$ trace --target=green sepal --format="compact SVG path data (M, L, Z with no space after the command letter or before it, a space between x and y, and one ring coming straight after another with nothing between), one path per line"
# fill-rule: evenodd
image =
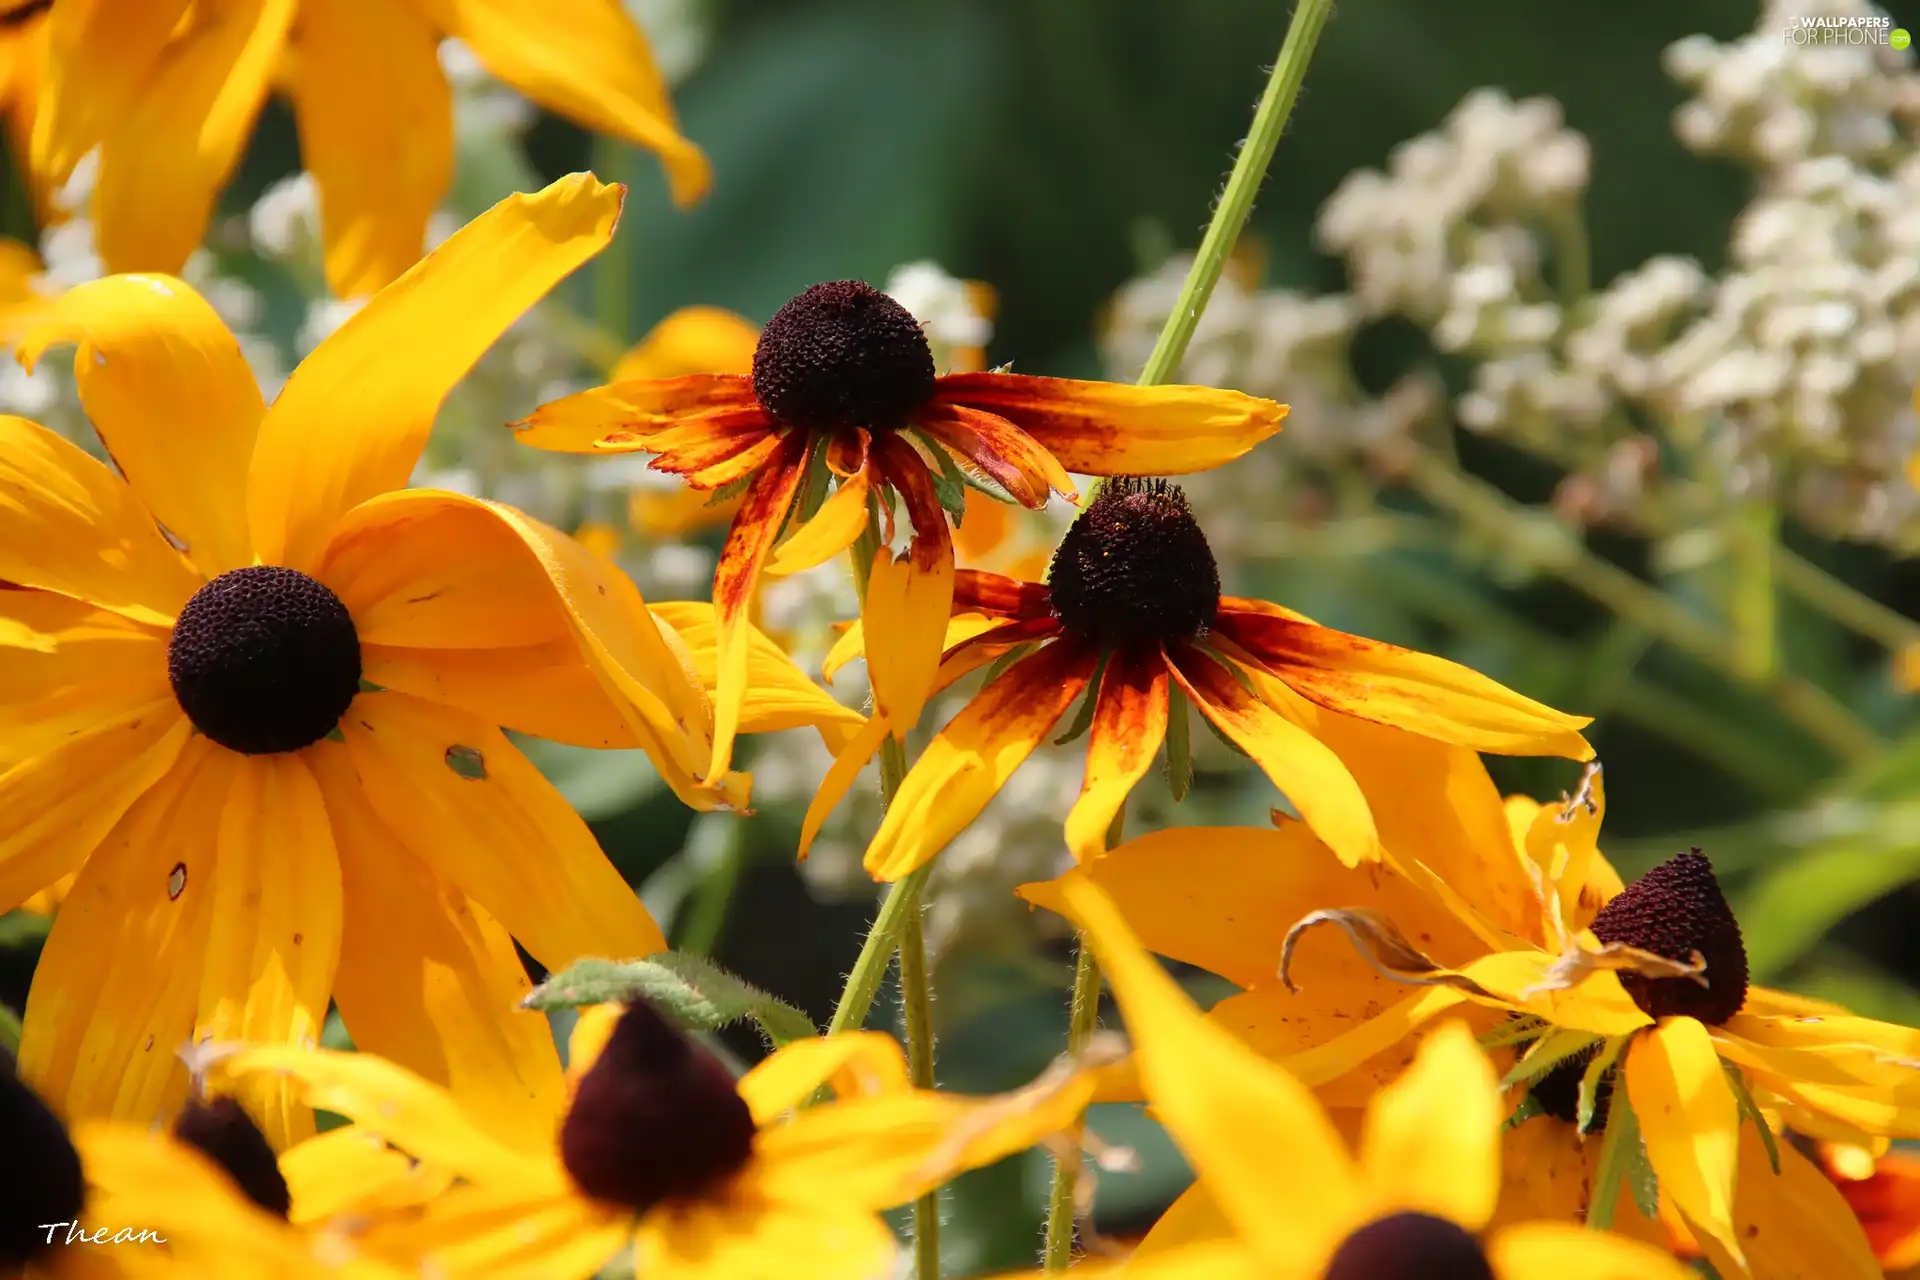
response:
M1599 1086L1631 1039L1631 1034L1608 1038L1583 1073L1576 1101L1576 1128L1582 1135L1590 1130L1597 1109Z
M1737 1101L1739 1113L1743 1120L1750 1120L1758 1130L1773 1173L1777 1176L1781 1171L1780 1155L1775 1134L1771 1130L1752 1095L1742 1072L1737 1066L1723 1059L1721 1063L1731 1089Z
M1231 751L1244 758L1251 758L1246 750L1237 742L1229 736L1209 717L1203 712L1200 717L1202 722L1217 740Z
M1557 1028L1535 1040L1502 1080L1500 1087L1504 1090L1521 1083L1533 1083L1569 1059L1585 1051L1599 1041L1599 1037L1590 1033L1564 1028Z
M915 432L924 454L929 456L935 465L930 474L939 503L957 529L961 526L965 511L966 477L957 464L951 452L937 442Z
M1514 1111L1503 1123L1500 1131L1503 1133L1516 1127L1529 1119L1545 1114L1544 1108L1532 1093L1528 1093Z
M1537 1039L1545 1032L1547 1025L1544 1021L1531 1015L1515 1015L1477 1035L1476 1042L1484 1049L1494 1049Z
M818 1030L805 1013L732 975L701 956L669 951L630 961L585 959L550 977L522 1000L522 1007L543 1011L643 998L685 1030L705 1032L751 1018L774 1046L817 1036Z
M1095 668L1081 696L1076 714L1065 734L1053 741L1055 746L1064 746L1070 744L1088 732L1097 707L1102 677L1111 659L1111 653L1103 650L1098 659Z
M816 435L810 443L800 486L793 505L790 509L789 527L796 528L812 519L828 496L832 485L833 477L826 464L825 456L828 439L826 435Z
M758 472L750 472L712 490L704 506L710 507L716 506L742 495L757 476Z
M1586 1225L1597 1230L1608 1230L1612 1227L1621 1180L1630 1175L1630 1166L1636 1150L1640 1152L1638 1159L1645 1160L1638 1122L1626 1090L1618 1089L1610 1101L1608 1121L1603 1136L1586 1217ZM1642 1191L1637 1183L1632 1192L1637 1207Z
M999 656L986 669L983 684L990 684L1008 669L1033 649L1033 644L1015 646Z
M1191 748L1189 703L1183 689L1170 681L1167 730L1165 737L1164 773L1170 797L1176 803L1182 802L1191 790L1194 774Z
M376 693L386 691L384 687L367 680L364 676L360 678L358 687L359 692L370 693Z

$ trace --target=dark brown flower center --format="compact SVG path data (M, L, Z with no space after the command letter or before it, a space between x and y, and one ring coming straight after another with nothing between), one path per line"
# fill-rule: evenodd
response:
M784 424L813 431L863 426L871 430L897 429L934 394L935 370L932 353L918 320L895 300L861 281L845 280L814 285L782 305L762 331L753 358L753 387L759 403Z
M1496 1280L1492 1267L1474 1236L1455 1222L1419 1212L1402 1212L1370 1222L1351 1234L1338 1249L1326 1271L1324 1280Z
M1600 909L1590 927L1601 942L1625 944L1675 962L1688 963L1696 953L1704 960L1706 987L1688 978L1651 978L1626 971L1619 973L1621 983L1639 1006L1652 1017L1687 1016L1711 1025L1723 1024L1741 1009L1749 986L1748 962L1739 926L1705 856L1696 847L1652 869Z
M190 1101L173 1125L174 1138L195 1148L221 1167L250 1200L262 1209L284 1219L290 1212L290 1191L275 1156L263 1133L237 1101L230 1097L219 1097L208 1102Z
M10 1062L0 1061L0 1274L13 1274L38 1257L66 1249L65 1228L79 1218L85 1199L85 1183L80 1158L59 1118L14 1074ZM53 1223L58 1225L49 1244L48 1232Z
M1529 1092L1545 1114L1568 1123L1577 1123L1580 1088L1587 1068L1600 1050L1597 1043L1564 1059L1534 1081ZM1612 1072L1608 1071L1596 1084L1594 1109L1588 1131L1603 1132L1608 1118L1612 1091Z
M1163 479L1120 478L1106 481L1089 507L1077 517L1054 552L1048 582L1055 611L1065 629L1113 648L1149 647L1199 637L1212 625L1218 609L1220 582L1215 559L1181 489Z
M729 1071L715 1056L674 1028L645 1002L637 999L622 1015L598 1058L580 1081L560 1133L561 1160L576 1185L590 1197L642 1212L666 1201L705 1199L748 1164L756 1127Z
M180 705L196 727L213 741L238 753L255 755L294 751L321 740L335 728L360 688L361 656L356 628L343 603L322 582L292 569L256 565L231 571L212 579L191 598L175 623L168 651L170 683Z

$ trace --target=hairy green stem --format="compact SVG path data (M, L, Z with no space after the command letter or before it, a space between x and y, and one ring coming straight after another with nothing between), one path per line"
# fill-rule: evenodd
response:
M1066 1137L1076 1146L1055 1158L1045 1231L1044 1270L1050 1274L1064 1271L1071 1262L1076 1220L1076 1200L1081 1156L1077 1145L1081 1126L1077 1125ZM1077 954L1072 991L1068 1033L1068 1051L1071 1056L1081 1053L1097 1028L1101 982L1100 971L1093 950L1083 936L1077 940Z
M899 936L899 971L910 1078L915 1087L930 1090L935 1086L934 1035L931 1019L931 985L928 972L921 915L916 901L915 909L906 913ZM915 1200L912 1211L916 1275L922 1280L937 1280L941 1270L939 1191L937 1187Z

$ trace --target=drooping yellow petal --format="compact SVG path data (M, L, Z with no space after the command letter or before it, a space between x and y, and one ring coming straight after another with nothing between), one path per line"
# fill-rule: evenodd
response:
M838 702L805 676L798 666L758 627L749 630L748 673L740 727L744 733L771 732L808 725L816 727L830 750L840 751L865 722L865 716ZM715 688L717 630L713 606L705 601L660 602L649 606L655 617L675 630L688 649L703 686L711 692Z
M1342 714L1391 725L1476 750L1516 755L1562 755L1585 761L1594 753L1578 732L1592 718L1566 715L1524 696L1473 670L1441 658L1309 623L1262 613L1233 612L1223 608L1219 629L1307 699Z
M318 190L329 286L337 298L367 297L399 276L422 255L428 222L451 178L454 146L452 96L438 59L439 34L415 6L368 0L301 0L292 96L303 164L314 176Z
M1148 1100L1235 1227L1272 1266L1292 1266L1313 1275L1365 1213L1363 1190L1341 1140L1307 1089L1284 1071L1260 1058L1205 1018L1133 937L1115 907L1078 869L1060 882L1064 903L1094 947L1125 1015Z
M1740 1120L1739 1108L1706 1029L1692 1018L1671 1017L1636 1038L1626 1053L1625 1080L1649 1159L1663 1189L1697 1232L1714 1238L1742 1266L1746 1258L1733 1223Z
M279 1168L288 1185L291 1203L289 1218L296 1225L321 1224L346 1213L371 1213L420 1205L446 1189L450 1178L393 1148L377 1135L349 1124L309 1138L280 1154Z
M1509 1227L1495 1234L1485 1247L1501 1280L1531 1280L1534 1276L1556 1280L1697 1280L1696 1273L1667 1254L1645 1243L1567 1223L1532 1222Z
M386 1229L377 1228L366 1238L370 1253L407 1263L409 1274L441 1277L522 1277L526 1280L590 1280L619 1252L634 1230L628 1215L543 1182L531 1188L508 1182L457 1188L435 1200L417 1220Z
M991 412L1011 421L1052 454L1067 471L1095 475L1174 475L1208 470L1238 457L1279 430L1287 407L1237 392L1197 386L1137 386L988 372L950 375L939 380L938 399Z
M868 525L869 472L862 468L840 483L811 519L775 548L765 567L765 572L772 575L788 575L814 568L848 549Z
M188 1073L176 1055L192 1033L211 922L217 841L238 757L196 736L166 778L145 793L90 855L58 916L38 965L26 1008L19 1059L21 1073L61 1115L72 1118L125 1118L145 1122L184 1099Z
M1371 1059L1385 1053L1428 1022L1462 1004L1467 999L1462 992L1452 987L1432 986L1405 998L1329 1040L1283 1060L1287 1071L1307 1085L1317 1088L1340 1078ZM1260 994L1270 1001L1280 998L1269 992Z
M1164 1211L1129 1257L1129 1265L1172 1254L1195 1245L1211 1244L1237 1240L1235 1229L1205 1184L1196 1181Z
M699 373L750 374L759 328L734 312L711 306L690 306L675 310L656 324L608 373L609 384L646 379L665 379Z
M1085 688L1096 657L1089 650L1072 642L1059 640L1020 660L979 692L928 745L902 783L865 854L864 867L879 882L893 882L928 861L979 814Z
M886 1033L858 1031L790 1042L755 1066L739 1081L738 1092L748 1104L757 1126L765 1127L787 1111L805 1102L820 1086L833 1079L857 1087L857 1094L894 1092L908 1084L907 1066L898 1041Z
M889 722L896 740L904 741L906 733L916 725L932 689L941 658L940 646L950 612L954 569L950 541L938 539L946 554L921 555L919 547L898 558L882 547L871 566L862 633L886 638L868 648L866 659L877 712Z
M711 182L711 168L702 152L679 133L666 87L641 30L617 0L561 0L556 6L536 0L427 0L442 29L467 43L488 70L539 104L598 132L614 135L654 152L662 160L675 201L684 206L703 197Z
M339 849L346 921L333 993L354 1042L449 1090L475 1120L501 1140L523 1150L538 1150L548 1143L564 1097L558 1057L544 1016L519 1007L531 987L509 934L497 921L408 851L403 841L370 812L345 752L319 749L312 753Z
M1781 1169L1776 1175L1760 1137L1748 1124L1741 1127L1734 1215L1735 1230L1744 1247L1749 1273L1757 1280L1879 1280L1883 1271L1858 1217L1832 1181L1790 1141L1775 1141ZM1696 1237L1704 1254L1723 1276L1741 1275L1738 1264L1711 1235Z
M391 692L361 695L341 726L370 808L415 856L497 919L542 964L555 971L584 956L641 956L667 949L657 925L606 858L587 827L529 761L496 728L449 708Z
M327 814L318 785L299 754L240 758L218 831L218 849L210 873L210 924L194 1031L196 1040L316 1043L325 1021L339 955L342 920L341 876ZM273 1081L262 1081L242 1097L276 1151L312 1134L313 1117Z
M1081 791L1065 821L1065 839L1076 859L1084 862L1097 858L1105 849L1106 832L1131 791L1152 765L1166 734L1169 711L1167 662L1156 650L1146 654L1117 652L1109 658L1097 692L1097 700L1089 730L1086 768Z
M1382 848L1368 802L1338 756L1327 746L1245 690L1224 665L1188 646L1170 655L1173 677L1199 710L1252 759L1294 805L1308 825L1348 867L1379 860Z
M588 746L643 746L677 796L698 809L745 805L744 777L701 778L709 760L711 711L694 670L667 644L636 587L615 566L559 532L510 507L451 494L414 490L382 496L358 507L338 528L317 573L346 603L371 657L400 688L450 704L495 723ZM389 659L384 646L468 647L476 644L544 647L500 656L499 661L460 656L435 666L431 656ZM540 707L540 691L567 695L572 705Z
M736 1201L697 1201L682 1208L647 1215L635 1234L636 1274L690 1280L841 1280L845 1277L890 1276L898 1248L893 1235L879 1216L840 1205L825 1188L804 1203Z
M96 245L108 271L179 271L202 239L217 196L240 159L266 95L297 7L297 0L230 0L215 14L198 8L185 32L168 44L134 109L101 141L92 208Z
M258 386L234 336L210 305L184 281L164 276L124 275L81 284L33 313L33 320L16 345L19 359L30 370L51 344L75 343L74 372L82 404L120 471L148 511L186 547L186 555L207 578L253 562L244 497L247 471L264 406Z
M510 196L463 228L368 303L301 363L273 403L261 428L249 480L248 509L260 559L309 570L317 563L335 522L357 503L406 484L444 397L510 324L610 240L624 191L575 173L534 194Z
M169 629L182 606L201 585L201 579L172 547L126 484L81 450L45 428L21 418L0 416L0 559L0 581L63 593L150 625Z
M0 768L43 755L105 723L131 717L138 710L172 698L166 670L167 633L68 597L38 590L0 590Z
M850 790L861 772L879 751L891 730L883 717L875 715L850 736L840 748L825 774L803 817L802 829L796 849L796 857L804 861L826 819Z
M513 1151L486 1132L443 1090L403 1068L373 1055L282 1045L247 1047L211 1063L211 1075L224 1080L247 1080L262 1074L277 1074L299 1083L309 1106L338 1113L422 1161L479 1183L513 1183L531 1194L558 1191L565 1177L552 1162Z
M1405 1211L1432 1213L1477 1232L1491 1218L1500 1190L1499 1129L1503 1108L1494 1068L1464 1022L1450 1021L1426 1035L1410 1069L1379 1092L1367 1110L1358 1154L1378 1216Z
M0 836L0 908L9 909L76 869L136 801L169 771L188 739L190 726L175 704L167 700L127 710L72 737L58 747L15 764L0 776L0 811L17 815Z
M169 40L189 6L189 0L98 0L94 3L55 5L48 17L48 63L32 139L32 168L38 180L48 188L64 183L80 160L121 124L140 99Z

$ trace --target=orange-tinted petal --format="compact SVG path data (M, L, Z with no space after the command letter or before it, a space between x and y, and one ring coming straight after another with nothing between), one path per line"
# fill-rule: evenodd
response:
M1051 595L1045 584L978 570L962 569L956 573L954 592L954 613L977 612L1009 618L1049 618L1052 613Z
M337 298L370 296L410 268L424 251L428 221L451 180L454 150L453 98L437 55L440 34L416 6L372 0L301 0L294 41L297 53L292 96L302 160L318 186L328 282Z
M950 531L924 461L898 436L884 435L873 441L873 463L901 496L911 516L914 532L906 553L896 557L883 547L878 551L870 571L861 627L868 640L867 667L878 714L889 722L898 741L916 724L932 689L940 663L943 639L952 608L955 571Z
M780 433L770 417L756 405L718 409L680 419L645 435L643 447L658 454L649 464L651 470L680 476L697 489L715 489L732 483L758 469L779 447Z
M665 379L696 373L750 374L759 328L734 312L712 306L691 306L678 309L659 321L609 372L608 382L617 383L647 379Z
M1197 386L1156 386L1150 387L989 372L947 375L937 381L940 401L985 410L1014 422L1069 471L1097 475L1172 475L1207 470L1238 457L1279 430L1286 407L1237 392Z
M1160 651L1120 651L1109 657L1097 694L1088 740L1086 769L1081 791L1065 821L1065 839L1077 860L1085 861L1098 857L1105 849L1106 832L1129 793L1150 768L1166 734L1169 708L1167 663Z
M495 727L454 710L399 693L363 693L340 724L370 808L416 857L494 916L543 965L556 970L583 956L631 957L666 949L661 932L600 849L586 825L533 766Z
M82 404L115 463L147 510L178 540L201 573L209 577L253 562L244 497L246 476L264 407L258 386L237 341L211 306L186 282L161 276L116 276L80 285L33 312L33 321L17 343L18 357L28 369L54 343L75 343L74 372Z
M974 464L1024 506L1034 509L1044 506L1051 491L1075 501L1079 492L1057 459L1017 425L995 414L937 399L914 415L915 425Z
M716 672L713 744L708 776L720 777L728 770L741 712L749 648L748 612L763 566L787 518L804 473L808 436L795 430L781 437L779 447L750 485L731 526L717 566L712 593L717 619Z
M1096 658L1090 648L1060 640L1015 663L976 695L930 743L908 773L865 854L864 866L877 881L892 882L928 861L979 814L1086 687Z
M510 424L519 443L550 451L588 453L643 449L646 434L672 424L667 420L709 411L746 409L757 405L750 377L737 374L697 373L656 380L618 381L546 403L525 418ZM626 440L602 443L615 432L624 433Z
M1329 747L1249 693L1225 666L1188 645L1169 652L1174 677L1198 709L1249 755L1291 802L1314 832L1349 866L1377 860L1381 853L1379 838L1368 802L1343 762Z
M273 403L261 427L249 479L248 512L261 560L311 570L337 521L356 504L407 484L443 399L511 324L610 240L624 192L581 173L560 179L537 194L513 194L460 230L367 304L302 361Z
M1336 712L1391 725L1478 750L1512 755L1561 755L1583 760L1594 754L1578 731L1592 718L1564 715L1458 663L1307 623L1270 616L1224 612L1218 628L1307 699Z

